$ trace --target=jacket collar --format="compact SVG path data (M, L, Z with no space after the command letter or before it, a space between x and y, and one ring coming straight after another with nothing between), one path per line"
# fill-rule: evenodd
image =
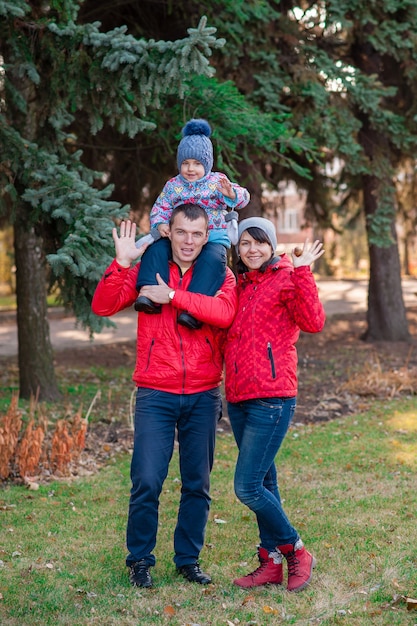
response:
M211 173L210 171L209 173L205 175L201 178L195 181L187 181L179 172L178 176L180 180L184 185L192 188L198 185L205 184Z
M246 283L257 283L261 282L273 272L277 270L281 264L284 259L285 255L279 257L272 257L264 271L256 270L249 271L244 273L240 274L238 280L239 284Z

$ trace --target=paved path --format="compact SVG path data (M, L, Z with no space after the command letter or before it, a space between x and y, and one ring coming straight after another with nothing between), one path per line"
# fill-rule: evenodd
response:
M328 315L347 312L366 311L367 307L367 296L368 280L343 280L339 281L329 280L320 280L318 284L321 299ZM88 347L91 343L88 332L76 328L74 317L57 318L53 315L50 320L50 330L52 344L55 350L78 347ZM123 342L133 340L136 335L136 326L137 314L132 308L119 313L112 318L117 324L117 329L107 329L94 337L94 345ZM12 356L17 355L17 333L16 324L8 316L6 321L0 322L0 356ZM412 306L417 305L417 280L413 279L403 280L403 293L406 306Z
M368 280L321 280L317 282L319 288L320 298L324 305L327 314L346 313L367 310L368 286ZM402 284L405 306L417 306L417 279L403 279Z

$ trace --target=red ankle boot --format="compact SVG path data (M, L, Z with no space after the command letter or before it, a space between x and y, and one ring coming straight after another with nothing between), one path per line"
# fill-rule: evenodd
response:
M297 592L305 588L310 582L312 575L312 570L316 565L316 560L305 548L303 543L300 538L294 545L290 544L278 546L277 548L287 560L288 568L288 581L287 590Z
M261 565L253 572L247 575L233 581L235 585L245 588L250 588L270 584L282 584L283 578L282 557L279 552L273 552L269 553L266 549L260 547L258 551L258 557Z

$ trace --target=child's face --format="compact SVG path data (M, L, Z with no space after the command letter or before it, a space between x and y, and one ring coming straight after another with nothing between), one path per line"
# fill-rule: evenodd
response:
M194 159L186 159L181 163L180 173L187 181L191 182L196 181L204 177L205 173L204 167L202 163Z

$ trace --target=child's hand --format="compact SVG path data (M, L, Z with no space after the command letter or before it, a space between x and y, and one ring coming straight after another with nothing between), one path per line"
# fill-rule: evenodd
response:
M233 188L232 184L225 174L220 174L220 179L217 185L217 189L225 196L233 200L234 200L236 196L236 192Z
M170 229L168 224L159 224L157 228L160 233L162 237L168 237L170 232Z

